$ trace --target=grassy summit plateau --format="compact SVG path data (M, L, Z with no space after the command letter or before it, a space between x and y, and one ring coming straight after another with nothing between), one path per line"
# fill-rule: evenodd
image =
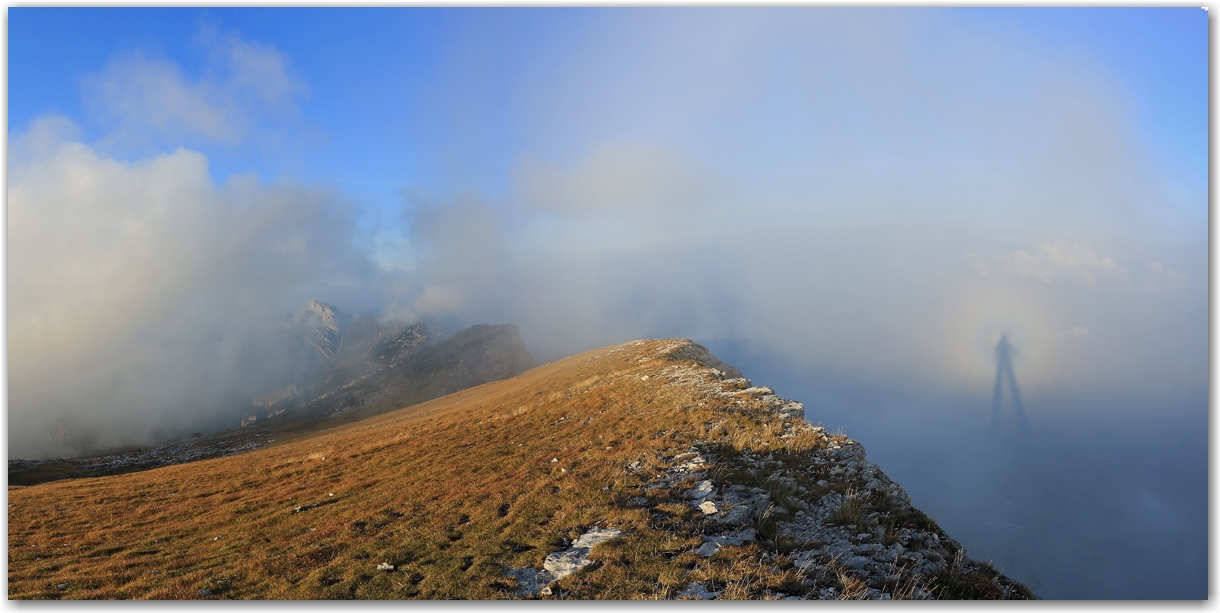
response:
M9 598L293 599L492 598L646 599L663 598L1032 598L1028 588L973 560L865 456L861 445L800 420L802 407L755 386L689 340L634 341L586 353L413 406L238 455L134 473L9 487Z

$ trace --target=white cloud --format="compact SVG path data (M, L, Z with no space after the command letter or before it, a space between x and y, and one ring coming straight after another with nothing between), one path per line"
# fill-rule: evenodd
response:
M1182 281L1187 279L1188 275L1183 271L1174 268L1168 267L1159 261L1154 261L1149 265L1148 270L1155 273L1176 281Z
M278 50L274 45L244 40L234 33L221 37L215 29L205 29L198 38L208 51L213 63L224 67L227 75L222 81L222 87L232 91L244 90L252 92L263 104L273 107L291 102L293 97L305 91L305 84L289 75L287 56Z
M287 57L274 46L243 40L234 34L221 38L213 32L199 38L207 54L207 67L197 79L185 74L180 66L172 61L138 52L117 53L100 71L83 79L82 86L86 106L110 126L110 142L126 144L205 142L233 145L241 143L261 120L290 112L298 95L305 92L305 85L289 74Z
M1077 277L1093 287L1097 284L1097 274L1102 273L1109 273L1111 277L1129 283L1126 271L1115 262L1111 257L1098 255L1087 247L1062 241L1040 243L1033 254L1026 250L1021 250L998 258L1002 267L1006 273L1031 278L1050 283L1060 276Z
M1147 271L1152 274L1144 275L1139 285L1141 289L1152 293L1179 292L1188 286L1191 278L1185 271L1165 264L1157 259L1147 266Z
M283 184L262 186L253 177L241 177L217 187L209 174L206 156L184 148L132 162L119 161L77 141L54 139L54 134L72 132L63 118L46 118L15 140L11 149L30 156L11 159L8 196L8 286L9 414L10 452L16 457L80 451L79 445L131 444L217 425L218 414L237 406L279 373L275 351L266 351L275 316L313 296L324 300L339 287L347 297L357 288L375 284L376 269L352 247L351 224L334 192Z

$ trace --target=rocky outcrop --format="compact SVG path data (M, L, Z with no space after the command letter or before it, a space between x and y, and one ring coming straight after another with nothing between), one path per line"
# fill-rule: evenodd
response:
M821 598L934 599L934 590L953 582L985 585L1002 598L1033 598L1027 587L968 557L964 548L912 504L906 492L870 461L860 443L806 422L803 404L778 397L770 388L753 386L740 372L716 360L706 349L690 341L678 341L658 352L658 356L677 362L661 370L670 385L690 386L702 392L707 402L719 405L721 410L769 415L783 427L782 448L759 450L735 440L731 431L698 442L688 453L673 457L672 466L657 478L654 487L687 489L688 500L710 522L697 553L708 558L725 548L760 540L805 570L842 575L839 585L849 586L853 593L827 588L818 593ZM690 594L701 599L716 596L700 587Z
M662 359L659 376L641 374L639 378L696 392L696 405L726 416L743 415L774 436L753 438L750 431L723 428L721 423L704 423L709 434L698 440L685 452L668 457L642 458L625 466L625 472L658 471L629 504L666 514L661 508L681 498L701 520L683 525L682 532L700 534L701 544L692 551L701 558L712 558L734 548L762 546L762 563L799 569L804 577L800 595L775 593L769 597L835 599L1034 598L1028 588L994 570L989 564L969 559L964 548L912 504L906 492L868 459L860 443L806 422L803 404L778 397L770 388L758 386L690 340L669 341L635 360L641 364ZM678 598L715 599L722 594L702 583L691 583L676 593ZM519 580L522 594L538 594L537 574L516 570L509 574ZM603 355L645 345L638 341L608 349Z

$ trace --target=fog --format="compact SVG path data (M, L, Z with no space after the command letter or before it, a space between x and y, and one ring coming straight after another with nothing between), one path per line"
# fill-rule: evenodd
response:
M63 135L70 127L64 120L50 119L36 125L12 149L39 152L28 158L14 157L10 167L8 313L10 458L78 453L121 444L149 443L217 428L255 394L267 391L289 373L290 359L277 336L282 314L304 307L304 294L346 292L351 284L371 285L379 273L349 245L350 213L332 190L286 186L260 186L255 178L238 177L221 186L213 185L204 156L182 149L132 163L117 161Z
M1207 188L1169 173L1132 119L1135 104L1117 79L1089 57L936 13L819 11L782 15L718 11L609 14L551 60L498 65L495 42L436 50L458 66L492 66L514 84L503 94L517 149L493 171L471 162L486 160L488 109L471 108L472 85L457 77L428 93L421 111L431 123L466 126L435 157L436 184L405 185L391 208L345 194L343 184L237 175L219 184L196 149L155 144L188 134L200 142L248 142L260 113L289 104L299 87L273 61L266 100L239 87L245 77L195 82L159 60L124 57L87 82L109 117L106 138L86 140L71 120L51 114L10 138L8 243L9 457L45 457L122 444L140 444L224 425L229 412L284 373L272 332L278 318L315 297L350 313L442 321L454 329L477 323L516 322L533 354L543 361L634 338L690 337L782 396L804 402L809 420L845 431L938 522L972 551L1049 598L1206 598L1208 346ZM115 102L134 74L144 86L173 96L142 96L140 104ZM274 48L238 39L214 43L221 53L279 53ZM195 99L199 117L147 111L182 97ZM227 109L244 109L234 125L217 125ZM155 153L130 154L132 142L153 143ZM1002 336L1012 348L996 363ZM474 33L496 27L475 19Z

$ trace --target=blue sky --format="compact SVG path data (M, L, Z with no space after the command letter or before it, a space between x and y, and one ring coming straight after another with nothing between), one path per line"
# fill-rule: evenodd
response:
M979 9L962 11L992 22L1008 22L1010 27L1020 29L1043 44L1066 51L1088 54L1114 74L1136 106L1141 128L1168 159L1164 162L1167 167L1185 167L1191 181L1205 183L1207 174L1207 80L1208 60L1206 11L1194 8L1026 8L1022 9Z
M552 11L483 12L466 10L398 9L122 9L16 10L11 11L10 129L17 129L51 110L77 119L91 136L97 134L82 106L81 78L98 71L111 55L136 49L168 58L193 77L206 69L204 53L191 43L206 26L240 33L245 38L274 44L290 58L293 73L309 85L309 92L299 100L301 120L296 127L311 134L304 152L275 151L261 158L230 149L208 151L217 178L254 169L269 178L285 172L307 180L338 181L354 189L370 188L380 198L393 197L402 185L427 184L436 170L427 161L463 132L462 122L478 122L480 145L491 145L486 159L476 161L478 181L502 191L513 142L513 126L500 121L504 110L496 107L518 62L529 62L563 50L566 30L594 18L594 14L558 14ZM452 72L469 47L482 54L478 83L470 84L484 100L463 119L437 112L434 94L461 95ZM505 57L489 48L488 33L514 52ZM492 32L499 23L507 26L504 32Z
M203 27L239 32L243 38L274 45L288 57L294 74L308 85L294 129L308 131L302 148L254 155L232 148L206 151L217 179L254 169L267 178L285 174L308 180L334 181L380 200L390 198L403 185L429 185L443 190L476 189L498 196L507 189L514 157L534 144L518 120L514 80L555 70L567 55L581 52L589 37L613 36L616 26L648 19L657 12L676 18L682 11L599 10L339 9L49 9L16 7L10 10L9 131L51 111L68 115L96 139L102 129L85 111L80 82L115 54L137 50L172 60L190 77L206 70L206 55L194 42ZM958 28L1018 37L1028 45L1090 63L1113 79L1135 109L1133 125L1173 178L1195 187L1206 183L1206 13L1198 9L1096 9L1030 8L1022 9L944 9L935 11ZM463 170L441 172L434 162L436 154L462 146ZM460 114L450 104L469 95ZM471 150L479 150L478 159L468 160Z

